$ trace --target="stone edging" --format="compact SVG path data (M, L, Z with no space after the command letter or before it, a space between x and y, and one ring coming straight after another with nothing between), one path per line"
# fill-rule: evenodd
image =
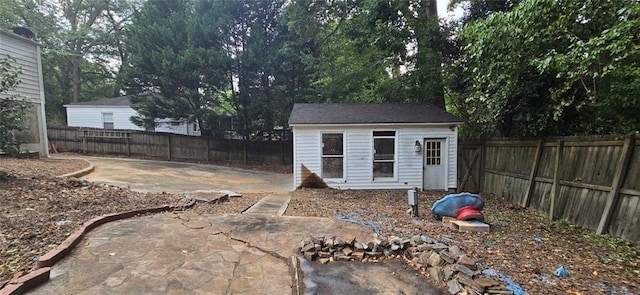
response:
M50 267L70 253L74 246L78 244L85 234L98 226L106 223L139 215L174 210L182 210L190 207L195 204L195 200L189 198L186 203L174 205L167 205L156 207L109 214L96 217L85 222L81 227L77 229L59 245L54 249L39 257L36 266L36 270L29 273L23 276L15 277L8 282L4 288L0 289L0 295L16 295L21 294L45 282L49 279Z
M88 163L90 165L89 166L80 170L65 174L57 176L57 178L78 177L80 177L88 174L94 171L95 168L93 164L89 161L85 159L79 158L57 158L60 159L67 159L82 160Z

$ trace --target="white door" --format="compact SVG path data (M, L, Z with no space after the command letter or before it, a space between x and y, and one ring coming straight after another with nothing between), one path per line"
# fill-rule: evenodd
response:
M423 177L423 188L426 190L446 190L446 170L445 143L445 139L424 139L423 166L424 170Z

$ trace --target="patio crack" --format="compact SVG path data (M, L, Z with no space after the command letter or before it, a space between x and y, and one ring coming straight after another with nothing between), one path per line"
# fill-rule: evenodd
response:
M300 294L300 287L294 287L299 284L298 271L297 267L292 259L285 257L273 251L268 250L255 245L253 245L249 242L245 240L234 237L231 235L231 231L227 232L222 233L229 239L233 241L241 243L250 248L255 249L261 252L269 255L273 257L282 261L287 267L289 275L292 281L292 286L296 289L298 294ZM237 263L234 266L234 273L235 271L235 267L237 267ZM297 258L295 261L297 262Z

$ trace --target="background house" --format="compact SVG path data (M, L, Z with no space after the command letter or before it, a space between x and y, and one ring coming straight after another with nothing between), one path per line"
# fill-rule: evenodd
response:
M130 100L128 96L122 96L120 97L109 98L92 101L82 102L65 105L67 116L67 125L70 127L82 127L126 130L145 130L145 129L132 123L130 118L138 115L137 111L132 108ZM174 125L170 119L161 120L157 119L155 128L149 131L163 132L189 135L200 136L200 130L197 123L189 122L176 122Z
M289 124L293 130L293 143L294 187L298 187L311 173L317 174L331 187L341 189L403 189L415 187L427 190L448 190L455 189L457 185L457 125L463 122L460 119L431 104L425 103L414 104L295 104L289 119Z
M32 106L25 121L27 129L17 134L20 140L26 141L21 146L22 150L27 150L31 152L38 152L42 156L48 156L48 145L46 127L45 102L44 89L42 75L41 52L39 45L30 39L34 34L25 28L17 28L13 31L23 34L20 35L0 30L0 59L9 56L15 59L15 66L21 68L21 73L19 76L20 84L13 90L3 95L18 95L19 98L30 102Z

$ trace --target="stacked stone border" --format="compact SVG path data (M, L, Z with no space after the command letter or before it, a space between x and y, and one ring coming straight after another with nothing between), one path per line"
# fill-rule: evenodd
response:
M96 217L85 222L60 244L54 249L39 257L34 270L24 275L17 273L0 291L0 295L15 295L22 294L49 280L51 267L71 252L74 246L78 244L86 233L103 224L110 222L141 215L169 211L181 211L194 205L196 200L190 199L183 199L178 204L155 207L108 214ZM94 165L89 161L81 159L89 163L89 167L82 169L78 171L58 176L58 178L67 178L84 176L94 170Z
M296 250L309 261L317 261L323 264L335 261L348 261L375 262L385 259L401 258L416 270L430 277L438 284L452 294L514 294L511 290L506 289L507 284L482 273L479 260L468 257L458 246L449 246L424 236L414 236L410 239L405 239L394 237L388 239L382 238L377 238L371 241L363 242L356 238L328 237L311 237L303 240Z

